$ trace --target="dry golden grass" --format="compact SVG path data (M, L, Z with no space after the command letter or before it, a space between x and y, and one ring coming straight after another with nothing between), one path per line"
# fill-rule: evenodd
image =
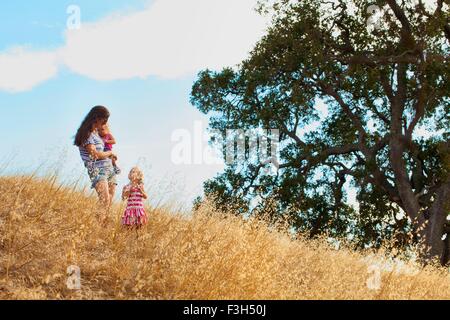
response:
M380 289L371 291L366 284L372 275L367 254L344 249L334 250L321 241L295 240L285 233L269 228L262 221L245 221L235 217L217 215L205 205L194 217L171 212L167 209L149 209L150 223L138 233L122 229L118 221L124 204L116 204L114 208L114 223L102 228L95 218L96 198L74 190L57 186L54 179L39 180L25 177L0 178L0 299L427 299L450 298L450 280L448 271L431 267L420 270L413 266L415 272L401 272L397 269L382 272ZM67 268L71 265L80 266L82 290L67 289Z

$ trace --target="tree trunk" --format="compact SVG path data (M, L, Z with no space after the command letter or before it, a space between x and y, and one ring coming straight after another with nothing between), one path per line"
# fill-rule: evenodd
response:
M419 203L412 189L410 182L409 177L406 170L406 164L403 158L403 148L401 138L396 137L391 140L390 145L390 161L392 169L394 173L396 187L398 191L401 201L402 206L407 214L413 221L416 220L416 223L422 223L421 219L419 215L420 207Z
M446 226L446 219L449 212L450 187L450 183L446 183L436 191L435 199L429 211L430 216L423 232L425 243L425 251L426 249L425 257L427 261L434 259L438 259L443 266L448 262L448 247L449 241ZM444 241L442 237L447 233L447 237Z
M396 186L401 200L401 206L413 222L413 232L419 239L421 246L420 259L425 263L431 262L431 260L436 259L443 265L448 262L449 250L449 239L442 240L443 235L446 233L445 228L447 215L449 211L450 181L444 184L435 193L433 203L429 209L429 217L427 220L422 212L418 201L412 189L406 170L406 166L402 158L403 154L403 150L400 139L397 134L391 141L390 146L390 160L394 174Z

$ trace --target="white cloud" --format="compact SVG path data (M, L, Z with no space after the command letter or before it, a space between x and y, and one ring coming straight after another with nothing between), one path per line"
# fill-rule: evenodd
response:
M58 70L57 55L55 52L47 52L43 51L39 52L27 51L23 48L17 47L0 54L0 90L11 92L17 92L30 90L35 86L55 76Z
M262 34L265 21L253 9L255 0L157 0L145 10L124 16L111 16L97 23L83 24L81 30L71 30L66 33L67 44L63 51L66 65L75 72L97 80L113 80L154 75L166 78L174 78L197 72L199 69L207 67L216 69L228 65L233 65L240 62Z
M88 23L83 22L80 30L66 30L66 44L58 50L38 53L22 52L18 55L9 53L0 56L0 65L2 72L0 76L0 90L19 91L29 90L34 86L54 76L57 72L57 57L61 58L61 63L75 73L97 80L114 80L153 76L165 78L176 78L193 74L204 68L219 69L225 66L232 66L243 60L264 31L267 19L258 15L254 10L256 0L155 0L144 10L124 15L117 13L96 22ZM9 65L8 72L3 72L3 65ZM14 74L14 81L9 81L10 74Z

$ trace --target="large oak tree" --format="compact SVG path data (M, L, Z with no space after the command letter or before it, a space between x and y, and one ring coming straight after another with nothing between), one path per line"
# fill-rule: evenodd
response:
M270 175L260 169L271 164L250 161L229 165L223 174L205 183L205 195L215 194L218 205L233 205L243 212L252 209L252 213L271 210L273 217L288 213L295 228L310 231L311 236L325 231L334 235L351 235L359 245L377 245L394 234L411 232L415 241L424 242L424 257L439 257L442 263L448 261L449 236L443 241L448 232L447 218L449 213L450 183L449 128L450 76L449 47L450 43L449 6L446 1L394 0L364 1L313 0L291 1L284 0L271 3L264 1L260 7L261 14L272 14L272 22L265 35L237 68L226 68L220 72L202 71L192 89L191 102L201 111L211 116L210 127L223 131L229 128L276 128L280 130L280 156L278 174ZM360 209L356 210L346 203L346 181L356 189ZM328 107L328 112L320 114L318 106L321 101ZM256 197L260 200L256 207L250 207L250 201ZM301 131L311 124L308 131ZM399 212L406 213L403 219Z

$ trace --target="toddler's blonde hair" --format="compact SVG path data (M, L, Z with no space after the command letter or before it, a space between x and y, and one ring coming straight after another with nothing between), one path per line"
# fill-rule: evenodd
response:
M104 124L102 127L105 131L106 134L109 134L110 132L110 127L108 123Z
M137 178L139 182L139 184L143 184L144 182L144 177L143 173L140 169L139 167L135 166L130 171L128 177L131 182L132 180L132 175L134 171L135 173Z

